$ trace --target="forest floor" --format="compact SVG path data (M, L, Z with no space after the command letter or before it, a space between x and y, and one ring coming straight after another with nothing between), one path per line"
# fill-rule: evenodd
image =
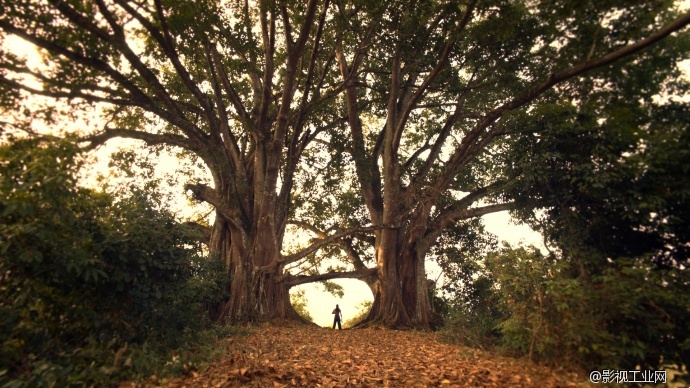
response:
M151 382L145 386L179 387L230 387L239 386L262 387L305 386L314 387L413 387L446 386L475 387L566 387L586 385L587 378L573 373L556 370L521 359L513 359L478 350L439 342L437 334L432 333L370 329L336 330L292 323L285 325L267 324L249 329L248 334L231 337L219 344L227 349L227 355L201 372L194 372L187 376Z

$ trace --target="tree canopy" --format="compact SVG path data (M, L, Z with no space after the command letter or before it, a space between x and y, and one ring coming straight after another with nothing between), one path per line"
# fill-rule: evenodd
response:
M518 186L542 183L529 174L543 174L537 169L523 170L551 153L538 147L568 132L579 115L587 114L593 133L601 134L619 123L642 129L651 124L635 116L651 117L661 105L654 97L683 90L676 63L687 58L687 26L690 13L680 14L674 1L596 1L578 2L475 0L447 3L435 1L225 1L18 1L0 0L0 30L37 48L43 61L35 66L3 45L0 69L5 132L15 128L31 131L31 120L43 119L50 123L63 114L94 111L99 119L80 132L81 144L92 149L115 137L143 140L148 146L167 145L177 147L200 159L210 170L209 182L191 181L185 188L215 208L216 218L208 232L210 250L221 257L232 280L229 298L217 308L215 318L237 321L274 317L298 318L288 299L291 285L348 276L366 279L376 295L368 321L389 326L428 326L434 323L424 268L425 256L451 226L488 213L540 205L521 198ZM330 245L348 264L327 273L292 274L288 269L309 264L315 252ZM285 234L288 223L312 232L316 238L303 250L285 252Z

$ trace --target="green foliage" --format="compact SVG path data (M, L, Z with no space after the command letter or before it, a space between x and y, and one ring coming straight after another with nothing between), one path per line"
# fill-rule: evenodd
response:
M497 248L496 237L486 232L479 219L475 219L455 224L445 229L432 250L437 263L443 271L444 281L441 290L446 298L453 298L461 300L465 303L474 303L474 296L476 283L474 277L482 271L482 265L479 259Z
M338 298L343 298L344 294L344 289L340 284L330 281L322 281L321 283L323 286L325 291Z
M683 290L689 285L687 271L674 270L666 271L656 269L637 260L623 260L607 266L601 275L589 280L581 276L574 276L570 263L554 261L535 251L505 249L490 258L492 274L501 293L501 304L509 317L499 325L503 335L503 343L507 348L544 359L572 360L588 368L609 368L632 369L639 365L645 368L659 368L662 363L688 363L688 334L686 330L690 321L690 313L687 309L690 298Z
M500 343L501 337L498 325L507 317L499 307L500 295L494 287L493 281L485 275L479 275L467 285L470 292L453 299L447 297L450 307L445 319L445 324L443 333L445 338L450 341L468 346L482 349L495 347Z
M305 295L305 290L299 290L290 294L291 303L293 307L300 317L307 321L313 322L313 318L307 310L307 306L308 302Z
M440 290L441 296L434 294L430 297L434 310L444 318L445 334L451 341L474 347L485 348L497 344L498 333L495 328L501 315L495 307L497 296L485 274L483 261L479 259L496 249L496 237L485 231L480 220L476 219L453 225L445 230L432 250L436 257L436 261L443 272L444 280Z
M687 328L690 323L690 296L684 291L690 283L688 271L679 269L661 270L639 260L622 259L606 266L601 275L590 278L584 277L573 266L574 260L544 256L535 248L504 248L486 257L486 275L477 279L475 288L478 292L472 305L459 305L448 321L446 332L449 339L478 347L499 346L511 354L522 355L535 359L580 366L587 369L615 369L632 370L639 366L650 369L659 368L665 365L688 365L690 339Z
M218 274L221 268L215 261L202 257L196 232L176 222L172 214L140 192L133 192L130 197L115 201L107 195L78 187L75 177L80 164L77 148L67 140L52 144L36 140L19 140L0 147L0 270L2 277L0 289L0 382L12 381L33 386L47 386L69 384L102 385L115 380L162 370L161 358L172 348L192 350L198 333L209 326L203 304L212 302L222 294Z
M659 57L645 55L624 70L618 66L608 69L611 85L605 88L587 87L587 80L575 86L582 102L554 100L529 112L514 115L510 125L520 129L521 136L512 139L509 152L503 154L509 184L505 185L505 198L516 201L516 215L540 230L554 249L552 256L544 257L537 252L504 249L487 260L490 282L500 299L502 344L512 351L544 359L566 358L589 368L657 368L662 364L688 365L689 359L687 327L690 314L687 294L690 238L688 221L690 148L689 111L687 105L657 96L672 91L686 94L688 86L687 80L663 78L651 71L659 62L688 55L665 43L657 48L666 54ZM678 37L677 47L687 47L687 39Z
M362 301L357 307L357 313L351 318L343 322L343 328L350 328L354 327L361 322L367 317L371 310L372 306L372 301Z
M685 80L650 83L647 73L655 59L646 57L626 72L615 67L612 83L626 85L626 93L622 96L614 89L597 90L589 95L579 104L562 101L542 105L529 114L514 117L514 126L523 128L523 135L512 142L510 151L503 155L510 184L506 186L505 198L517 201L520 216L542 230L548 239L560 248L583 260L595 259L584 264L590 272L598 273L599 258L644 257L665 268L688 264L690 238L687 209L690 187L688 169L690 165L690 134L688 130L690 111L687 106L669 99L651 98L656 93L666 93L665 89L687 91L689 86ZM541 219L535 216L533 208L545 209ZM574 254L584 249L598 253ZM637 84L636 92L628 90Z
M496 327L502 332L501 344L507 349L526 355L530 358L549 359L558 359L565 362L578 361L578 353L583 345L592 343L591 334L594 328L586 327L595 323L579 282L561 275L562 266L552 258L544 257L536 248L524 249L512 249L505 247L498 252L487 257L487 268L499 293L499 305L504 317Z
M690 274L687 269L658 269L653 265L640 260L621 260L605 269L601 276L593 277L594 295L592 295L591 302L605 323L610 342L605 350L592 349L591 353L601 357L603 365L619 365L629 368L639 365L649 368L659 367L661 362L668 365L690 365L690 334L687 329L690 325L690 296L687 292L690 281Z

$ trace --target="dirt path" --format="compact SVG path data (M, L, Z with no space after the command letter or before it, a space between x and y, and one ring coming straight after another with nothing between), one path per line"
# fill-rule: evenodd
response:
M450 386L473 387L560 387L580 385L583 380L571 374L560 373L527 361L498 357L472 349L440 343L433 334L428 333L365 329L336 331L327 329L300 325L285 327L266 325L251 330L249 335L231 338L222 344L227 347L227 356L202 373L161 382L165 387L232 387L236 386L275 387L291 386L358 387L407 387Z

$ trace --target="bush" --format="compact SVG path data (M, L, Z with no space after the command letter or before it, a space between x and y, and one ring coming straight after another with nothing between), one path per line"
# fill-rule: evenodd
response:
M583 347L596 342L597 328L593 327L597 321L582 284L578 279L570 279L565 275L564 263L560 262L552 257L545 257L535 248L508 249L507 247L487 258L487 266L499 292L499 307L503 312L504 317L497 327L502 335L501 344L506 350L542 360L557 360L568 363L579 362Z
M534 248L513 249L506 247L486 258L486 275L476 280L484 285L474 288L478 291L474 303L455 310L447 326L448 337L470 346L483 347L495 345L514 355L525 356L531 359L579 366L588 370L613 369L617 370L660 369L667 365L687 366L690 360L690 336L686 329L690 326L690 295L685 291L690 283L690 275L686 269L660 269L641 260L620 259L605 266L599 275L587 277L574 264L574 260L543 255Z
M690 366L690 302L690 295L687 291L690 284L690 273L687 268L660 269L652 263L629 259L619 259L603 271L601 275L593 276L590 303L595 307L606 332L604 339L609 340L590 352L600 358L603 365L611 365L623 368L632 369L639 365L643 368L659 368L665 365Z
M19 140L0 148L0 384L12 381L18 385L47 386L70 384L98 385L161 368L160 358L171 348L193 349L196 335L210 326L202 304L222 296L218 279L219 265L212 260L203 257L194 231L175 221L173 216L143 192L133 192L131 197L117 200L106 194L78 187L75 177L80 166L78 149L68 141L50 144L36 140Z
M350 328L354 327L363 321L369 314L371 310L373 303L372 301L362 301L357 307L357 314L343 323L344 328Z
M314 322L313 318L307 309L307 300L305 294L305 290L300 289L290 294L291 303L293 307L299 316L304 320L308 322Z
M468 287L472 290L467 297L450 304L450 308L446 317L444 329L444 335L449 341L462 344L466 346L483 349L492 348L499 344L501 337L500 332L497 327L505 317L502 311L498 309L499 293L493 288L494 284L487 276L480 276Z

